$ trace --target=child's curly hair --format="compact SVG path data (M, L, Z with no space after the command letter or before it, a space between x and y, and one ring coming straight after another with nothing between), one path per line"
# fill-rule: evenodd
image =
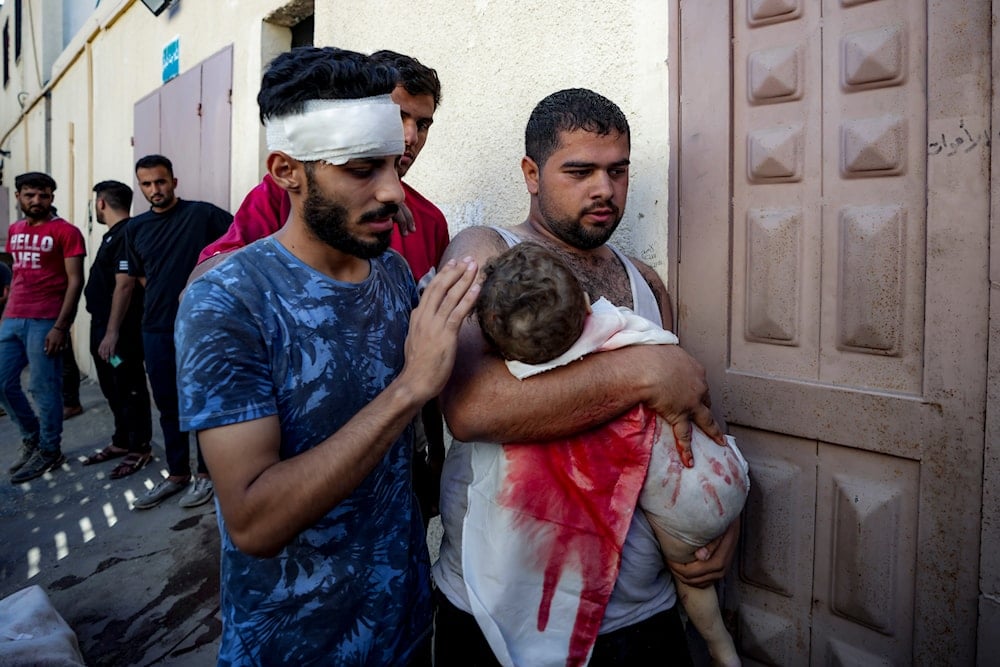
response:
M484 280L476 305L476 312L484 337L505 358L532 364L548 361L564 353L581 335L589 308L587 295L572 271L559 257L536 243L526 242L514 246L489 262L483 269Z

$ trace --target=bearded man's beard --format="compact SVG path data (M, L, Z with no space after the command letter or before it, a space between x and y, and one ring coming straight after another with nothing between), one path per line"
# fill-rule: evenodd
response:
M311 177L307 172L308 192L303 205L303 215L306 226L317 238L329 246L341 252L364 259L371 259L379 256L387 250L390 244L392 230L376 233L373 241L359 239L348 231L348 212L346 208L320 194ZM364 222L389 218L397 212L398 208L395 204L386 204L378 209L362 215L359 222Z

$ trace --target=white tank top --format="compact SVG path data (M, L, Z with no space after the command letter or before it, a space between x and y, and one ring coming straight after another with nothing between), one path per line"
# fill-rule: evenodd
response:
M622 553L621 569L605 613L600 632L602 634L632 625L673 607L676 601L675 588L656 539L643 512L636 511L633 515ZM467 489L472 480L471 449L456 441L449 449L442 472L440 506L444 534L438 560L432 569L438 589L457 607L472 614L462 573L462 525L467 506ZM633 311L662 327L660 310L652 290L633 263L617 249L608 244L627 270L633 301ZM521 240L507 229L492 227L511 247Z

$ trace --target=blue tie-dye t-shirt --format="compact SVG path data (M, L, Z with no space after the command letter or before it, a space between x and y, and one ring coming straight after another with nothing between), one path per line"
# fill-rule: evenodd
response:
M285 460L313 447L343 426L401 372L410 313L417 301L415 285L403 258L391 251L371 261L370 277L359 283L337 282L302 263L271 237L247 247L193 283L183 299L176 325L181 424L183 430L199 430L278 415L281 431L280 457ZM223 629L219 665L406 665L412 650L429 635L431 621L429 571L425 535L411 486L412 429L407 428L372 472L350 496L271 559L242 554L229 538L221 512L217 513L222 536L221 593Z

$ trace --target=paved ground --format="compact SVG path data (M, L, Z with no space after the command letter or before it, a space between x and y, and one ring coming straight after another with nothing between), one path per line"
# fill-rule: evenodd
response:
M154 461L141 472L117 481L107 478L116 461L83 468L79 460L110 442L113 420L96 383L85 380L80 390L85 413L64 423L63 450L69 461L60 469L18 487L0 479L0 599L34 583L44 589L57 610L76 633L87 666L124 667L158 665L201 667L215 664L221 627L218 611L218 565L219 543L214 503L188 510L178 507L177 496L150 510L131 510L131 502L167 472L154 408ZM0 471L16 458L20 437L9 417L0 417ZM436 557L441 534L438 519L432 520L429 538L432 562ZM703 647L695 650L697 665L709 664Z
M159 428L154 434L156 459L142 471L119 481L107 478L116 461L84 468L79 460L108 443L112 432L112 417L95 382L85 381L80 391L85 414L65 422L63 450L69 460L62 468L32 482L16 486L0 480L0 598L33 584L41 586L77 636L87 665L214 665L221 626L218 615L218 536L213 503L189 510L178 507L176 497L151 510L131 510L131 501L166 473ZM3 472L15 457L21 439L9 417L0 417L0 461Z
M43 588L58 611L76 633L88 666L214 665L221 628L218 612L218 565L219 543L214 503L188 510L178 507L177 496L150 510L131 510L132 501L166 474L162 440L154 408L154 461L142 471L124 479L110 480L107 475L118 461L85 467L79 461L108 443L113 430L112 417L96 383L86 380L80 388L85 413L64 423L63 450L69 461L60 469L18 487L0 479L0 599L34 583ZM9 417L0 417L0 469L4 472L17 455L20 437ZM436 558L441 529L436 519L431 526L432 558Z

